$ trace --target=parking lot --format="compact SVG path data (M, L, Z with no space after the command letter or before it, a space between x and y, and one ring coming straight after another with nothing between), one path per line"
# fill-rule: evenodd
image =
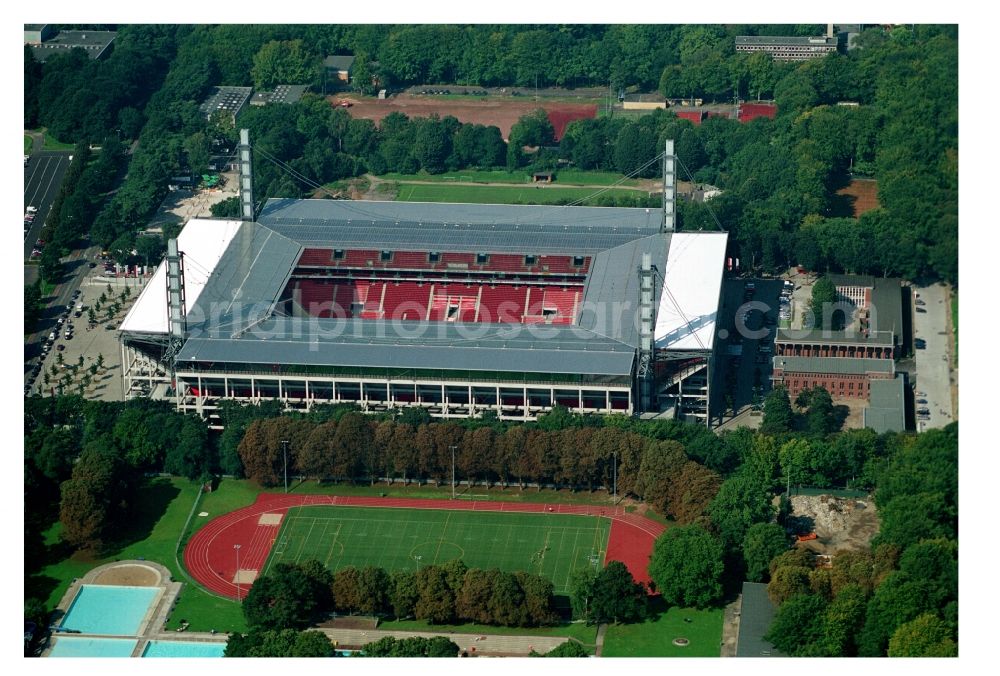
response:
M49 336L56 335L42 359L38 373L30 392L50 394L57 392L61 381L64 393L79 394L83 385L83 395L89 399L120 401L123 397L120 364L120 354L116 329L141 291L141 280L131 278L111 281L112 291L108 291L109 281L100 277L99 268L87 276L80 288L80 294L74 301L74 310L68 310L65 304L59 313L62 322L57 322ZM97 324L88 326L88 309L94 308L104 294L106 301L96 313ZM116 301L121 305L108 321L108 307ZM127 286L130 293L123 302L120 295ZM66 327L72 327L71 338L66 338ZM80 304L83 308L79 317L75 315Z
M915 409L927 408L929 412L926 420L917 419L917 430L942 427L955 420L952 404L952 375L949 339L950 306L946 301L946 292L943 285L938 284L925 287L914 287L914 342L922 339L926 347L914 349L916 366L914 401L926 400L926 404L915 403Z
M28 231L24 236L24 260L29 259L34 244L40 234L43 225L60 186L64 175L69 166L71 153L67 152L44 151L32 155L24 169L24 209L30 206L35 207L37 211Z

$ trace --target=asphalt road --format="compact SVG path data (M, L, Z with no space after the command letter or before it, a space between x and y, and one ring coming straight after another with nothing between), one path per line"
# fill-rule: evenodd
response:
M28 166L24 167L24 207L33 206L38 209L33 224L24 238L24 259L27 260L37 239L66 172L70 164L71 151L42 151L31 155Z

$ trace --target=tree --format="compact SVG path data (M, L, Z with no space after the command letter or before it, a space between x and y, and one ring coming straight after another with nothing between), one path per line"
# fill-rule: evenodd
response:
M559 645L543 655L541 657L587 657L591 656L581 644L574 640L570 639Z
M808 651L809 647L822 639L824 634L824 616L827 609L827 603L822 597L806 594L793 597L781 605L767 633L764 638L785 654L792 655L801 655Z
M414 605L414 614L417 619L425 619L434 624L446 624L454 621L455 595L449 585L444 571L438 566L427 566L417 571L415 578L418 595L417 601Z
M813 319L813 324L815 328L832 330L836 331L842 329L844 324L844 308L839 306L836 289L830 278L825 276L818 279L813 286L809 310Z
M723 556L724 552L722 544L712 535L698 525L689 525L669 529L655 541L649 567L649 574L666 603L683 607L705 608L717 602L722 596L721 578L724 570Z
M590 604L594 594L594 584L598 571L592 568L576 569L571 575L569 583L570 599L574 617L583 619L590 623Z
M390 574L389 599L393 613L397 619L403 619L413 616L415 607L419 597L419 590L417 586L415 573L407 571L394 571Z
M263 45L253 58L253 66L250 72L257 89L269 89L279 84L310 84L318 78L320 63L319 58L307 51L302 40L293 40L289 41L271 41Z
M319 612L326 610L319 605L325 593L318 581L311 577L300 566L293 564L277 563L268 574L257 579L254 583L243 602L243 610L248 626L255 628L272 627L280 629L304 628L313 622Z
M650 504L660 513L666 515L668 511L668 493L682 467L687 461L683 446L674 440L648 444L644 451L634 491L646 502Z
M776 435L791 431L794 418L787 389L782 386L777 386L767 395L764 405L764 415L759 429L762 434Z
M743 554L746 565L746 579L753 582L764 582L768 576L768 569L770 561L788 548L788 538L783 528L775 523L758 523L749 528L743 542Z
M947 624L933 614L925 613L910 621L899 626L893 634L889 642L888 657L957 657L958 649L950 628Z
M742 546L747 530L756 523L765 523L773 520L774 514L769 486L759 478L739 474L723 482L717 495L708 508L708 514L724 545L728 551L735 551Z
M900 625L916 618L926 612L933 611L929 585L926 581L912 579L907 573L896 571L889 575L876 590L868 605L864 625L858 639L859 655L872 657L885 655L889 640Z
M612 561L594 577L591 596L589 603L591 621L598 624L612 622L616 624L636 622L644 618L646 612L647 594L642 584L636 582L624 564L618 561Z
M780 605L795 596L809 594L811 587L810 573L814 569L801 566L781 566L772 571L771 580L768 585L768 595L773 604Z

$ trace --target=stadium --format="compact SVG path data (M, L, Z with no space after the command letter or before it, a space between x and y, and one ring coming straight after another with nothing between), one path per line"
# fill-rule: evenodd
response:
M125 395L171 399L180 410L194 411L216 423L219 402L226 399L250 403L279 399L287 410L306 410L321 404L354 403L369 412L420 406L437 418L470 417L490 410L503 419L530 420L558 405L582 413L669 415L707 423L709 419L715 324L720 302L727 233L674 232L672 156L665 165L665 209L269 199L257 213L248 187L242 192L244 220L189 220L119 329ZM244 138L246 165L240 182L249 187L249 144Z

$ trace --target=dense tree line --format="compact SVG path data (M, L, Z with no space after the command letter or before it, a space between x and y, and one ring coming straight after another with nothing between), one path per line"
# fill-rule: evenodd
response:
M532 627L555 624L559 619L554 606L554 589L551 581L526 571L508 572L497 570L470 569L460 560L420 567L417 571L388 571L372 566L360 568L348 567L332 573L317 561L312 560L299 564L277 564L271 572L255 581L243 604L244 614L251 631L259 629L305 629L333 610L345 614L361 614L425 620L432 624L448 624L470 622L503 626Z
M648 614L648 592L644 584L635 581L634 577L624 564L619 561L611 561L599 571L587 568L574 571L571 581L570 598L574 615L590 624L621 623L631 623L643 620Z
M786 654L805 656L957 656L957 574L957 422L945 428L908 438L879 472L874 497L880 511L881 529L868 550L836 553L831 568L817 568L810 552L801 548L784 552L771 561L768 594L780 607L767 638Z
M311 420L282 417L255 420L249 424L237 450L246 476L268 487L282 483L284 467L283 440L288 442L288 472L312 479L354 480L363 477L372 483L381 480L433 482L439 485L450 481L454 446L456 478L474 484L526 487L529 483L611 491L616 470L618 491L636 495L666 515L686 524L701 515L723 481L718 473L689 458L679 441L653 439L620 427L571 427L555 430L516 426L499 429L486 425L466 427L453 422L412 424L390 420L375 420L358 413L347 413L338 420L316 423Z
M354 656L366 657L459 657L460 647L447 637L439 636L429 638L421 637L412 637L397 639L391 636L387 636L378 640L365 644L362 651Z
M147 101L160 86L173 58L177 34L186 30L172 25L137 24L121 26L107 56L99 60L91 59L81 48L50 56L43 64L37 63L29 46L24 46L25 100L25 128L46 127L55 138L64 141L80 141L98 143L109 137L136 139L144 123L143 110Z
M210 477L215 468L214 451L204 422L196 417L175 412L169 403L136 400L125 403L87 401L75 396L33 397L25 400L24 460L26 513L39 533L57 518L63 523L62 538L75 547L97 549L114 542L116 535L129 520L129 509L139 498L148 474L165 472L195 479Z
M335 657L339 655L330 639L322 632L314 630L301 631L293 629L275 630L259 629L246 634L234 633L228 639L224 653L224 657Z

